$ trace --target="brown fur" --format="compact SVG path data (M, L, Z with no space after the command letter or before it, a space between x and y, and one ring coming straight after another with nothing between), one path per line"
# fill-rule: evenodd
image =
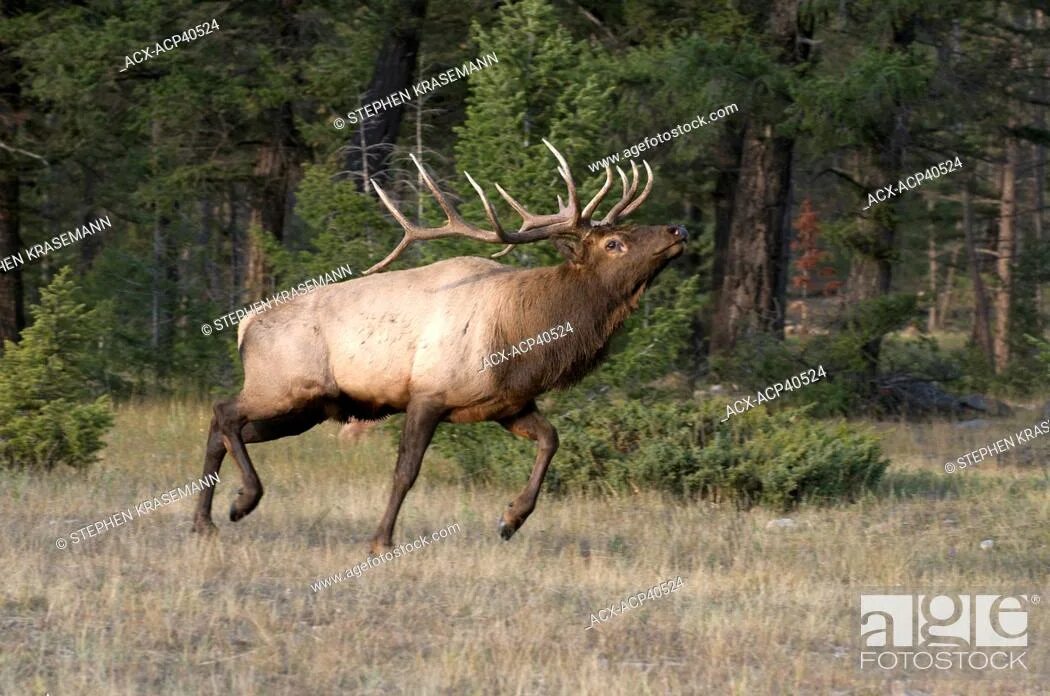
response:
M503 391L531 398L549 390L569 387L583 378L604 359L609 339L637 306L640 295L637 273L611 278L602 277L600 268L576 263L566 263L558 266L535 269L516 274L513 279L514 291L503 294L499 313L500 319L493 327L490 341L491 353L507 349L556 326L572 323L573 333L546 344L537 344L529 352L494 367ZM664 265L658 265L650 277L643 276L642 291ZM597 234L591 245L600 245L609 235ZM558 298L557 304L549 302L551 297Z

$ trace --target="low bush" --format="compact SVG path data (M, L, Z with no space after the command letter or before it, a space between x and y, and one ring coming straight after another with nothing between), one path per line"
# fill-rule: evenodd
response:
M789 409L772 413L762 406L722 423L722 404L686 402L627 402L591 414L585 425L565 428L558 466L562 485L575 489L628 490L642 488L655 488L686 496L733 502L745 508L757 504L783 509L804 501L823 503L851 501L878 482L887 466L874 435L854 432L844 424L829 424L810 419L803 409Z
M548 476L548 486L555 492L621 493L654 488L690 498L701 498L748 507L756 504L784 510L804 501L820 504L850 502L879 482L888 465L873 434L860 432L845 423L812 420L803 408L771 412L762 406L722 423L724 404L669 400L655 401L624 400L617 403L594 403L594 408L568 417L551 417L560 433L561 446ZM450 427L443 452L458 464L467 480L521 486L528 476L535 453L534 445L515 438L496 425Z

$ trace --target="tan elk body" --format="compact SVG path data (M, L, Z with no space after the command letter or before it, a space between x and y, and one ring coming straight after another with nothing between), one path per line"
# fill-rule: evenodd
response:
M497 185L497 189L525 221L517 232L504 232L478 184L469 179L483 201L492 230L479 229L464 222L422 168L423 178L450 219L442 228L420 228L406 221L378 186L376 192L406 230L405 240L367 275L386 266L412 241L456 234L508 245L551 239L569 260L558 266L522 270L477 257L459 257L417 268L362 277L323 288L242 322L237 336L246 380L238 398L216 404L205 459L205 473L216 473L227 450L241 467L243 486L229 514L236 521L253 510L262 495L262 486L243 445L298 434L324 420L373 419L397 412L406 412L391 498L371 546L374 553L389 548L398 511L419 470L422 457L438 424L495 421L514 433L538 441L537 458L527 488L508 507L500 521L501 536L509 539L533 510L546 469L558 446L556 431L536 409L535 398L550 389L567 386L581 378L601 360L609 338L636 306L647 285L684 247L686 231L678 226L637 227L616 224L619 217L638 207L652 187L652 172L643 194L634 199L638 182L637 167L630 188L622 171L623 197L597 226L589 218L613 182L610 169L601 192L581 211L568 165L550 143L570 198L555 215L533 216ZM525 355L484 370L482 358L568 322L574 330L559 341L538 345ZM214 531L210 512L213 488L201 495L194 525L198 532Z

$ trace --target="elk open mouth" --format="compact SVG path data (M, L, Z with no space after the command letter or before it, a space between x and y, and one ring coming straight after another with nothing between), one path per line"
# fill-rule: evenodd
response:
M685 239L681 240L678 240L654 253L653 256L659 256L672 249L676 249L676 252L669 258L674 258L684 252L685 246Z

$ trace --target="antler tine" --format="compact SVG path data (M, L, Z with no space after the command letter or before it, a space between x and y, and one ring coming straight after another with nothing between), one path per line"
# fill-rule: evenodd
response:
M495 223L496 231L480 229L466 223L441 192L434 181L414 156L410 154L410 158L416 165L425 183L446 215L448 221L440 227L426 228L413 224L396 208L383 189L372 178L370 181L384 205L405 231L403 238L394 250L382 261L369 268L363 275L367 275L385 267L397 258L402 251L415 241L458 235L487 242L508 242L491 211L491 206L478 186L468 175L468 179L482 197L489 219Z
M495 185L497 190L507 203L525 220L535 217L530 213L517 201L499 185L498 181Z
M646 170L648 179L646 185L641 194L622 211L621 217L625 217L633 212L644 202L652 190L654 181L653 173L647 161L643 160L643 164Z
M409 222L390 200L383 190L374 179L370 178L370 183L387 209L390 213L404 229L414 228L416 226Z
M486 215L495 232L502 239L504 236L503 230L488 199L483 190L465 169L463 173L481 199Z
M607 163L605 166L606 176L606 180L603 186L587 205L581 213L581 221L585 223L589 222L591 217L611 187L613 182L612 167Z
M628 186L627 178L625 173L621 167L617 166L616 169L620 177L622 186L623 192L626 193ZM608 224L614 221L614 213L616 206L614 205L613 209L610 209L609 213L603 218L600 224ZM621 195L621 202L623 202L624 195Z
M572 218L572 222L574 226L579 222L579 216L578 209L579 205L576 186L571 174L569 166L562 154L547 140L543 139L542 141L545 145L554 155L560 166L558 170L567 186L568 207L564 212L569 212ZM559 196L559 207L561 212L562 207Z
M464 174L481 199L484 208L487 216L495 231L500 238L504 239L506 235L502 228L488 199L483 190L469 174L464 170ZM508 243L504 249L491 255L490 258L498 258L503 256L510 252L514 247L514 243Z
M447 217L450 223L453 221L463 221L457 211L450 205L429 174L416 158L413 153L409 153L409 157L416 166L425 184L432 194Z
M418 238L415 231L419 228L407 220L390 200L387 195L374 179L369 178L372 186L387 209L405 231L403 238L395 248L383 260L364 271L362 275L367 275L384 268L396 259L404 249L408 247L411 242Z
M396 259L400 254L413 240L406 234L401 241L390 254L381 261L364 271L362 275L368 275L376 271L384 268Z
M522 219L522 225L516 233L506 232L502 235L503 240L514 244L546 239L556 234L563 234L577 228L582 223L576 186L565 158L549 141L543 138L543 142L554 155L559 164L558 172L567 186L567 203L562 202L558 196L559 213L551 215L536 215L531 213L499 185L495 184L497 190L504 199L518 214Z
M500 186L496 183L496 188L501 195L523 220L522 224L517 232L503 232L503 241L514 244L536 241L546 239L556 234L566 232L574 228L579 223L571 205L557 214L547 215L536 215L531 213Z
M620 216L621 212L629 203L634 194L637 189L638 181L638 171L637 164L631 159L632 173L632 181L629 189L627 185L626 175L618 165L617 167L623 186L623 193L620 200L611 208L603 219L601 224L611 224L616 222Z

